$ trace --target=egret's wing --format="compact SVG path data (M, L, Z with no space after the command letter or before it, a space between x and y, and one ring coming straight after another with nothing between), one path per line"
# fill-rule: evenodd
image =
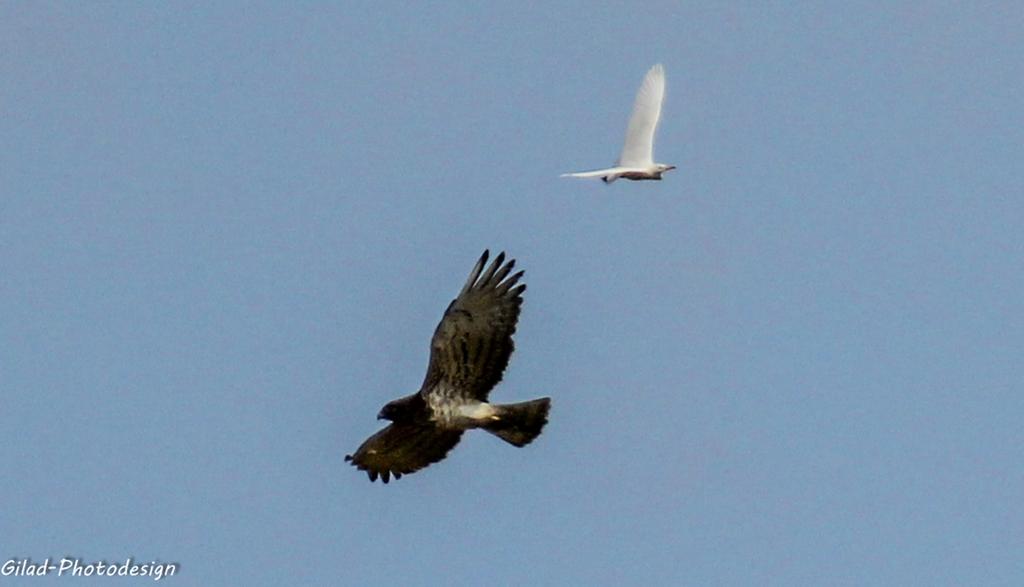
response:
M658 63L648 71L637 94L626 135L625 143L618 164L625 167L648 167L653 165L653 144L655 132L659 120L665 89L664 67Z
M561 177L595 178L602 177L616 172L620 170L620 168L616 167L614 168L610 168L599 170L561 174Z

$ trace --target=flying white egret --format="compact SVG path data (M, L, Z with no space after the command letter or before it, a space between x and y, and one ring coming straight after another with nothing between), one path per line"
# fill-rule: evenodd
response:
M637 93L622 152L615 167L592 171L562 174L562 177L600 178L606 183L610 183L621 177L632 180L661 180L663 173L677 168L673 165L655 163L653 159L653 146L655 131L659 121L665 89L664 67L660 64L655 64L646 74L640 88Z

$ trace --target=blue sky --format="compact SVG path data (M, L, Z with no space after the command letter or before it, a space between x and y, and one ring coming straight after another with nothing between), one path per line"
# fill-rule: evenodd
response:
M0 441L8 449L0 485L0 558L180 562L179 585L379 584L1018 585L1024 582L1024 398L1024 169L1024 9L1013 3L735 3L559 4L533 9L518 5L104 3L8 4L0 17ZM433 327L483 249L506 250L526 272L527 293L510 368L492 400L553 397L552 420L538 442L519 450L483 433L469 434L445 461L387 486L372 483L341 459L376 429L379 406L421 384ZM619 151L634 94L646 69L664 62L668 89L655 155L679 168L660 182L589 182L558 179L559 173L610 165ZM4 577L2 584L58 582Z

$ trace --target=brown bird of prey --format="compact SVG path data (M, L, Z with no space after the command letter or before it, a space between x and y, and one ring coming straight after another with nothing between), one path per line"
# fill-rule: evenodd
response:
M504 262L506 254L500 253L485 270L489 252L485 251L476 264L463 288L446 310L432 337L430 360L425 378L418 392L390 402L380 410L378 417L392 423L366 440L354 454L344 457L356 467L367 472L371 481L381 478L387 484L392 474L396 479L442 460L459 441L466 430L481 428L518 447L526 446L539 435L547 421L551 398L543 398L515 404L493 404L487 402L489 392L501 379L514 347L512 336L515 331L526 284L517 284L524 271L509 276L515 261Z

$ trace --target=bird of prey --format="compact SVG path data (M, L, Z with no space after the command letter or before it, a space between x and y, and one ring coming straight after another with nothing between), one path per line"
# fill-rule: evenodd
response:
M505 254L500 253L485 270L489 252L485 250L456 299L450 303L432 337L429 365L419 392L390 402L379 411L378 419L390 420L390 424L366 440L354 453L344 458L375 481L379 476L386 485L392 475L396 479L442 460L468 429L481 428L518 447L526 446L539 435L547 421L551 398L543 398L515 404L493 404L487 402L489 392L501 379L514 347L512 336L515 331L526 284L517 284L524 271L509 275L515 264L513 259L504 264Z
M592 171L562 174L562 177L599 178L609 184L619 178L634 180L661 180L663 173L677 168L673 165L655 163L653 159L653 145L656 128L659 121L665 89L664 67L660 64L655 64L647 73L637 94L621 154L615 167Z

